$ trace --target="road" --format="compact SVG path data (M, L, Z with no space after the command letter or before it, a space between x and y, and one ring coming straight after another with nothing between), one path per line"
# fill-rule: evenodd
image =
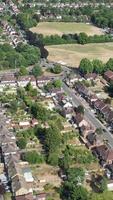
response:
M110 147L113 148L113 136L107 129L95 116L91 111L90 107L89 109L88 107L86 103L87 102L82 101L78 96L76 96L72 89L70 89L64 82L63 84L63 88L64 90L70 98L72 98L73 105L76 106L83 105L85 109L85 115L86 119L87 119L97 128L105 129L105 131L103 131L103 139L107 140L108 142Z

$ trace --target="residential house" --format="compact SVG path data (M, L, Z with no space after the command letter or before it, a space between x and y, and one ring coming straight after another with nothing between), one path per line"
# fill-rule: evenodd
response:
M62 108L61 115L62 113L62 116L68 119L71 119L73 114L73 108Z
M1 77L0 82L0 86L3 87L9 86L14 87L16 87L17 84L15 75L13 74L5 74Z
M91 94L91 96L90 94L88 98L88 102L91 106L95 103L94 102L98 100L98 97L94 94Z
M83 126L86 126L84 127L88 126L88 122L85 120L83 115L79 113L77 114L73 117L73 120L76 125L77 123L77 125L79 128Z
M110 164L112 164L113 160L113 149L108 148L107 146L103 144L103 145L96 147L92 149L93 153L99 158L100 162L103 166Z
M113 71L109 70L108 72L107 70L104 74L104 76L105 80L109 82L113 80Z
M29 194L21 195L18 196L14 199L17 200L34 200L33 195L32 193L27 193Z
M12 185L12 191L15 197L16 196L17 197L18 196L25 195L31 193L32 193L31 189L29 188L23 176L16 175L13 179L12 177L11 187Z
M98 76L96 73L88 73L84 76L85 80L89 81L93 81L92 80L94 81L97 80Z
M35 199L33 200L46 200L47 195L45 194L47 193L41 193L37 194Z
M29 128L31 126L30 121L26 121L28 120L24 121L20 121L19 123L19 127L22 128Z
M10 156L10 154L16 154L18 150L17 145L14 143L10 144L9 142L9 144L7 143L6 145L2 146L2 154L5 158L6 157Z
M99 136L94 132L89 133L86 137L87 141L86 146L91 149L92 148L94 147L103 145L103 140L101 140L100 136Z
M36 81L38 86L38 87L42 87L47 84L47 83L51 81L51 80L52 79L47 76L40 76L42 77L38 77Z
M84 97L86 99L87 99L91 92L89 91L87 87L80 83L76 84L76 87L75 87L77 91L78 91L80 95Z
M36 87L36 80L34 76L30 75L26 76L22 76L18 77L17 82L18 86L23 87L25 87L28 83L32 83L30 84L34 87Z

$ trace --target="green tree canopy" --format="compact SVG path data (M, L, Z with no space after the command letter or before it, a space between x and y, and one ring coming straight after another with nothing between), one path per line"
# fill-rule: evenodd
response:
M22 76L28 75L28 72L26 68L27 67L21 66L19 71L19 75Z
M93 59L92 65L93 63L94 72L99 73L97 74L101 74L104 70L104 65L102 61L97 59L95 59L94 61Z
M37 79L37 77L42 75L43 74L42 69L39 65L35 65L33 69L32 68L32 73Z
M17 144L20 149L25 149L26 145L27 145L27 141L26 138L20 138L19 140L18 138Z
M83 58L80 63L79 67L80 71L84 74L88 73L92 73L93 71L93 67L92 63L89 59L85 58Z
M62 72L62 70L61 66L57 64L58 65L56 65L52 68L52 72L56 74L58 74Z

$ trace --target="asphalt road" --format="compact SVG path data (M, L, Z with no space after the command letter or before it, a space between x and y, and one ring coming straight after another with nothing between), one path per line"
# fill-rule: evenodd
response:
M64 90L70 98L72 98L73 105L76 106L83 105L85 109L85 115L86 119L88 119L96 128L100 128L106 130L104 131L103 132L103 139L107 140L110 147L113 148L113 136L101 122L95 117L94 113L92 113L90 108L88 108L88 107L85 101L84 101L77 96L75 94L72 89L70 89L64 82L63 84L63 88Z

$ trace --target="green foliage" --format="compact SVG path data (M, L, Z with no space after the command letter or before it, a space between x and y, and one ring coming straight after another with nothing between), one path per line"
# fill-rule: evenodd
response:
M93 66L91 62L91 61L86 58L83 58L80 63L79 67L80 71L84 74L88 73L92 73L93 71Z
M31 164L37 164L38 163L39 164L44 162L44 157L43 159L42 155L39 154L35 151L29 151L25 153L24 154L22 157L22 159L30 163Z
M84 115L84 107L81 105L80 105L76 108L76 112Z
M38 62L40 58L40 52L38 48L36 47L35 47L28 45L19 44L16 49L12 48L11 46L7 44L2 44L4 45L0 45L0 67L1 69L8 68L18 68L22 67L21 71L23 74L23 67L26 67L32 64L34 64ZM25 71L24 72L25 74Z
M112 70L113 72L113 58L110 58L106 64L105 69L108 70Z
M85 149L80 149L76 147L68 146L67 146L64 151L63 153L63 157L59 162L60 167L64 169L65 170L72 166L74 164L82 164L86 165L96 161L95 157L92 154L89 150Z
M88 193L86 189L81 186L73 184L73 183L68 182L64 182L64 183L61 189L61 196L63 200L88 200Z
M104 176L98 175L96 176L98 177L93 176L92 179L92 181L94 185L97 189L98 192L103 193L106 189L107 191L107 180Z
M68 181L73 183L74 184L79 184L83 183L85 175L84 170L81 168L69 168L67 171L67 179Z
M60 65L55 65L54 68L53 67L51 71L56 74L58 74L62 72L62 69Z
M39 21L35 18L37 17L34 17L33 13L31 13L28 9L27 12L25 10L22 14L22 12L17 15L16 20L17 18L17 22L21 27L22 29L26 29L25 30L37 25L37 21Z
M104 70L104 65L101 60L99 60L95 59L94 61L93 59L92 65L93 63L94 72L99 73L97 74L101 74Z
M24 66L22 66L19 71L19 75L22 76L28 75L28 71L27 70Z
M112 82L107 86L106 90L112 98L113 96L113 83Z
M40 104L36 103L34 103L31 107L31 112L34 117L38 119L43 121L44 122L48 120L49 118L49 111L44 107Z
M62 81L58 79L59 80L55 80L53 83L54 87L57 88L61 88L62 86Z
M27 142L26 138L20 138L19 140L18 138L17 144L20 149L25 149L27 144Z
M88 38L87 34L83 32L84 33L80 33L78 39L78 43L83 44L87 44L88 40Z
M37 77L42 75L43 74L42 69L39 65L35 65L32 71L32 73L37 79Z
M22 54L25 59L27 63L27 65L32 65L36 63L40 60L40 52L39 48L33 46L28 44L24 44L20 43L16 48L17 51Z
M58 165L59 153L59 149L61 144L62 138L61 140L61 135L59 129L55 126L51 126L50 128L46 130L45 135L45 139L44 143L45 149L47 153L47 162L52 165Z

